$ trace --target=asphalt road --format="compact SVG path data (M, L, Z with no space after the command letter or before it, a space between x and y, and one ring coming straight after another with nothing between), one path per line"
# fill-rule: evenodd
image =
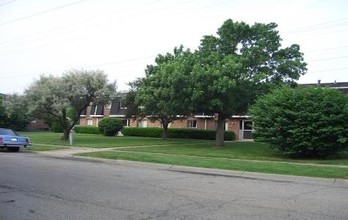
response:
M0 152L0 220L35 219L35 220L66 219L239 219L245 220L250 219L311 219L315 220L326 219L348 219L348 181L339 180L270 175L224 171L163 165L156 165L141 163L92 160L76 158L57 158L24 152L14 153Z

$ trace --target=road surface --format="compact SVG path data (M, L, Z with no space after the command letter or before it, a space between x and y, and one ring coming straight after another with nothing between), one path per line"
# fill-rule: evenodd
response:
M0 220L17 220L27 219L31 220L68 219L239 219L247 220L252 219L311 219L315 220L328 219L348 219L348 182L343 180L297 177L236 172L141 163L78 158L70 157L62 158L23 152L13 153L0 152Z

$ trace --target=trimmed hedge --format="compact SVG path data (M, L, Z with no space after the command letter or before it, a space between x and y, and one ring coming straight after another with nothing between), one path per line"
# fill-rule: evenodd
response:
M163 128L152 128L134 127L124 127L121 131L121 133L125 136L132 136L149 137L161 137Z
M215 130L190 129L186 128L169 128L168 131L168 138L183 138L202 139L215 140ZM163 129L161 128L153 128L131 127L124 127L121 131L123 135L128 136L154 137L159 138L163 135L162 134ZM235 134L231 131L225 131L224 135L224 139L227 140L235 140Z
M74 131L77 133L95 134L100 134L98 127L90 126L85 126L77 125L74 127Z

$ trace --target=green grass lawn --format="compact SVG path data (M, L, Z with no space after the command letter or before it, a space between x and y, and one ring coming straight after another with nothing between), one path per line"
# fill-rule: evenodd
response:
M121 160L126 160L137 161L166 164L188 166L232 170L264 173L279 174L303 176L316 177L333 178L348 179L348 168L332 167L310 165L291 163L281 163L273 161L262 161L254 160L247 161L219 158L212 158L190 157L183 155L163 155L159 154L155 155L136 152L119 152L105 151L103 152L87 153L79 154L77 155L83 156Z
M264 143L246 142L229 142L225 144L225 148L217 148L213 146L214 143L187 144L175 145L154 146L143 148L136 148L118 149L118 151L126 151L150 153L158 153L174 155L180 155L193 156L215 158L231 159L254 160L279 161L283 162L302 163L324 164L339 165L344 165L348 166L348 151L336 156L335 158L318 160L310 159L296 159L285 158L280 155L276 150L271 149L269 145Z
M163 145L173 144L176 145L191 143L215 143L212 141L199 140L191 139L172 139L164 140L157 138L131 137L107 137L102 135L92 134L83 134L73 133L73 146L81 147L102 148L122 147L135 146ZM32 143L32 150L41 150L46 147L43 145L47 145L51 146L46 150L55 150L54 145L61 147L68 147L70 146L68 141L61 141L62 133L42 132L21 132L21 135L29 137Z
M128 137L106 137L101 135L87 134L74 134L74 142L73 146L99 148L113 148L115 150L80 154L82 156L106 158L149 162L201 167L245 171L282 174L334 178L348 179L348 154L348 150L334 158L322 160L296 160L284 158L278 153L270 148L268 144L251 142L226 142L224 149L214 147L214 141L185 139L172 139L164 140L156 138ZM21 134L30 137L33 144L32 151L51 150L69 147L69 143L60 140L61 134L46 132L26 132ZM337 167L339 166L347 166L347 167ZM336 164L336 167L331 166Z
M271 149L268 144L261 143L247 142L226 142L224 148L217 148L214 146L215 142L211 142L189 143L187 142L183 144L169 144L162 146L154 146L143 148L135 148L119 149L119 150L139 152L162 153L166 154L195 156L212 157L231 159L270 160L268 159L277 160L282 159L276 152Z

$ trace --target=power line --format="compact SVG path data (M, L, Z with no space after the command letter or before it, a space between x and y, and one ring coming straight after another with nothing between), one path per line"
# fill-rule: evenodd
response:
M110 62L103 63L85 66L82 68L87 69L98 68L104 66L119 64L135 62L137 61L144 60L155 57L151 55L148 56L140 57L131 59L121 60ZM16 77L33 75L44 74L51 74L56 73L63 72L67 71L66 67L65 69L58 69L46 71L38 71L21 74L14 74L17 72L12 72L2 73L1 79L2 78L12 78Z
M341 21L348 19L348 18L342 18L344 19L339 19L334 21L330 21L322 23L320 24L329 24L334 22ZM100 64L101 66L106 65L110 65L119 63L121 61L115 61L115 62ZM20 18L19 19L23 20L29 18L30 18L33 16L39 16L34 14L34 15L24 17ZM47 13L54 10L54 8L53 8L38 13ZM81 0L73 3L70 3L70 5L79 3L86 0ZM68 42L72 39L63 40L64 41L60 40L59 43L63 42ZM341 57L336 57L332 58L322 59L320 60L335 59L339 58ZM340 22L339 25L346 25L344 24L348 22ZM331 48L327 48L327 49L316 50L319 51L328 50ZM337 47L334 49L345 48L343 47ZM125 17L121 17L124 19L130 16L123 16ZM318 24L314 25L311 25L308 27L320 25ZM46 42L46 44L51 43L52 43L52 41L50 42ZM313 60L309 62L314 62L317 60ZM206 6L202 8L201 9L208 7L210 6ZM320 28L319 26L315 28L317 29ZM17 22L15 21L8 21L11 22ZM343 56L342 58L345 57L347 56ZM65 6L61 6L59 7L63 7ZM55 42L57 41L53 41L53 43ZM28 49L32 49L34 48L30 48ZM1 55L5 55L7 54L3 54ZM174 15L177 14L176 12ZM174 13L170 14L173 15L173 14ZM46 46L48 45L43 45ZM344 46L347 47L348 47L348 46ZM38 47L33 47L36 48ZM223 3L225 3L224 1ZM57 8L59 8L58 6ZM183 13L182 11L181 13ZM2 25L1 23L0 25ZM95 66L94 64L93 66ZM188 13L188 10L187 11ZM303 30L303 27L302 28Z
M8 23L14 22L17 20L21 20L29 18L33 16L39 15L40 14L45 13L58 9L65 7L85 1L86 0L81 0L65 5L63 5L58 7L45 10L46 11L39 12L35 14L27 16L11 21L0 24L0 25ZM210 7L209 8L217 6L228 2L230 1L225 1L214 5L210 5L199 8L198 10L206 8ZM344 19L340 19L332 21L322 23L322 24L331 23L337 21L344 20L348 19L348 18L342 18ZM196 0L192 0L179 4L182 5L183 5L191 2ZM306 27L316 26L320 24L315 24L317 25L312 25ZM63 28L66 28L66 25L64 25ZM301 29L306 28L304 27L300 28L298 29ZM163 8L162 9L164 9L169 8L167 7ZM48 31L43 32L46 34L47 32ZM126 18L128 17L123 17L123 19ZM8 45L6 46L10 46L12 45ZM177 5L178 4L174 5L177 6ZM186 12L191 12L189 11L188 11ZM56 29L53 30L56 31ZM42 37L42 35L39 36ZM132 18L134 17L133 15ZM161 11L163 10L159 10Z
M79 22L76 22L72 24L71 23L60 26L60 27L45 31L29 36L32 40L31 41L32 44L33 40L37 40L50 38L46 36L50 33L59 32L59 31L69 29L67 33L78 32L82 29L91 28L91 23L88 23L93 19L94 23L95 21L94 17L90 17L88 18L83 20ZM147 2L143 4L137 5L131 8L114 10L111 13L107 14L103 14L102 16L98 16L99 18L97 19L109 17L108 16L117 14L117 12L121 12L123 13L126 11L136 11L134 10L145 8L144 6L154 5L154 4L158 2L158 0L152 0L154 1ZM0 47L10 47L15 46L19 43L12 39L12 40L0 42L1 43ZM137 13L134 15L122 16L117 19L126 20L128 19L126 18L131 18L133 19L137 17L141 17L143 13L149 13L148 9L142 13ZM176 7L198 0L189 0L191 1L184 2L180 4L175 4L174 6L170 7L161 7L159 11L163 11L163 9L164 9ZM22 41L21 44L25 43L29 40L27 35L26 35L25 39L18 39ZM103 25L99 24L93 24L99 28L102 28ZM74 29L77 25L79 29ZM25 19L27 18L22 18ZM80 25L82 24L83 26Z
M347 70L348 68L348 67L342 67L344 68L339 68L327 69L315 71L308 71L308 73L314 73L321 72L336 71Z
M59 10L64 8L69 7L73 5L78 4L87 0L77 0L79 1L74 1L74 2L59 6L47 9L36 13L25 16L12 20L6 22L0 23L0 27L1 26L14 23L17 22L30 18L38 16L44 14L54 11Z
M324 25L330 25L326 27L331 28L337 26L344 26L348 24L348 16L347 18L343 18L329 21L324 22L310 25L297 28L291 30L285 33L290 34L294 33L303 32L312 31L318 29L322 29ZM341 21L346 21L344 22L339 22ZM340 23L337 23L338 22Z
M344 58L348 58L348 56L341 56L337 57L333 57L318 59L305 61L308 62L316 62L320 61L335 60Z
M334 47L330 48L326 48L314 50L306 51L306 53L312 53L324 51L333 50L339 49L348 48L348 45L344 45L346 46Z
M0 4L0 7L3 6L10 4L15 2L17 0L14 0Z

